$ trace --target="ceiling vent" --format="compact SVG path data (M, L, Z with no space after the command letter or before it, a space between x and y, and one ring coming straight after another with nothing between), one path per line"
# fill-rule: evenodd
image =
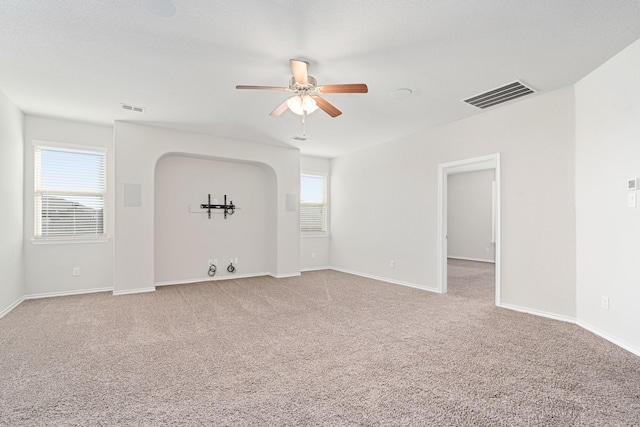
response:
M142 113L144 113L146 109L147 108L135 106L126 104L121 104L121 108L125 110L137 112Z
M499 104L524 96L535 93L535 91L518 81L498 88L497 88L473 97L463 100L465 102L478 108L483 109Z

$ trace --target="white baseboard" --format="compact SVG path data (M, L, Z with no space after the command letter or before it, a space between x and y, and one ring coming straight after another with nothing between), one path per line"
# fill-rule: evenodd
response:
M266 273L254 273L250 274L238 275L233 274L222 276L209 276L201 278L190 279L174 281L170 281L156 282L154 286L166 286L195 283L216 281L247 278L267 276L272 274Z
M523 307L518 306L509 304L502 303L498 306L500 307L511 310L543 317L561 321L571 323L576 323L576 319L571 317L559 315L551 313Z
M24 300L55 297L66 296L78 295L85 294L103 292L112 292L114 288L110 287L105 287L103 288L95 288L82 290L66 291L54 292L34 294L29 294L24 296Z
M362 273L333 267L330 269L337 271L358 276L372 279L385 282L414 288L431 292L438 293L438 289L429 287L426 286L408 282L405 282L393 279Z
M495 260L482 259L474 258L463 257L453 256L447 256L448 259L464 260L469 261L482 262L495 264Z
M133 289L113 291L113 296L118 296L134 294L140 293L155 292L156 290L155 286L150 287L140 288Z
M632 353L637 356L640 356L640 349L634 348L603 332L589 324L585 322L577 320L576 324L581 327L622 348Z
M322 266L320 267L312 267L301 269L301 272L305 272L318 271L331 269L331 267L327 266Z
M294 273L280 274L269 273L269 276L276 278L282 278L297 277L301 275L301 274L299 271L298 273Z
M21 297L2 311L0 313L0 319L6 315L19 305L25 300L25 297Z

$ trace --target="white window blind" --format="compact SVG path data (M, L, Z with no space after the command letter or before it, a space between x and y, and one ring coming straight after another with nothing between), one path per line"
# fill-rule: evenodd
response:
M45 239L50 238L88 238L105 236L104 219L106 188L106 152L79 150L40 146L35 146L35 238Z
M326 177L321 175L301 174L301 181L300 219L300 232L326 232Z

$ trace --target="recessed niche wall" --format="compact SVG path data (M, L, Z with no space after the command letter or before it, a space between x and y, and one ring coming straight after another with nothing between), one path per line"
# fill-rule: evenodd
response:
M275 270L276 235L276 190L275 173L265 165L169 154L157 162L155 175L154 238L155 284L165 284L208 280L208 260L218 259L218 271L213 279L265 274ZM234 214L224 218L223 210L213 210L209 220L206 209L199 209L199 205L207 202L208 193L221 205L226 193L228 202L233 201L237 208ZM238 259L235 273L228 273L226 268L233 257Z

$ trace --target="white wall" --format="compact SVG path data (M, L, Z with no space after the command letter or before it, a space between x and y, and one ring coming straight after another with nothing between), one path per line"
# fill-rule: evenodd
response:
M0 316L9 308L21 299L24 294L24 270L23 247L23 171L24 167L23 156L23 115L19 110L4 93L0 90L0 198L1 202L0 207L0 249Z
M273 227L276 245L270 273L277 277L299 275L299 217L295 202L292 210L287 209L287 198L296 201L299 196L300 155L298 150L269 145L252 143L125 122L115 122L116 164L116 226L114 272L114 292L119 294L155 289L154 228L154 188L156 164L160 158L168 154L183 154L227 160L264 164L274 170L276 180L276 212ZM141 205L137 207L124 207L124 183L138 185L141 189Z
M437 290L437 225L438 221L437 170L439 164L501 152L502 190L502 304L569 318L575 317L575 225L574 180L575 129L573 88L568 88L503 106L467 119L429 130L344 157L332 160L332 210L331 265L338 269ZM395 268L390 267L390 260L395 260Z
M478 171L452 174L447 177L447 241L448 257L469 260L489 262L495 262L495 246L492 242L492 214L494 170L482 170Z
M627 179L640 177L640 68L640 40L636 42L586 77L576 85L577 136L576 159L577 251L577 315L579 323L640 354L640 207L627 208ZM602 309L602 296L609 297L609 310ZM640 192L636 191L636 196L640 201Z
M33 244L34 230L34 157L33 142L37 140L107 148L107 196L105 213L106 217L107 234L113 237L114 229L113 209L114 193L113 127L57 119L26 115L25 119L24 148L24 231L26 275L25 295L36 295L113 288L113 243L111 238L108 242L94 243L49 244ZM73 267L80 267L80 276L73 277Z
M213 279L268 274L275 261L276 236L273 230L276 211L276 179L272 169L261 165L170 155L162 158L157 162L155 178L155 284L208 280L212 278L207 275L209 260L217 259L217 272ZM224 218L223 209L213 210L209 220L206 210L200 208L200 204L207 203L207 194L211 194L211 204L223 204L226 193L228 203L233 202L237 208L234 214ZM232 258L238 260L235 273L228 273L227 268Z
M301 235L300 240L300 267L302 271L305 271L329 268L330 264L329 247L331 228L330 215L331 207L330 198L331 200L330 185L331 181L330 170L330 160L325 158L306 156L301 156L300 160L301 164L300 168L302 173L323 174L327 175L327 198L328 204L327 223L328 233L324 235Z

